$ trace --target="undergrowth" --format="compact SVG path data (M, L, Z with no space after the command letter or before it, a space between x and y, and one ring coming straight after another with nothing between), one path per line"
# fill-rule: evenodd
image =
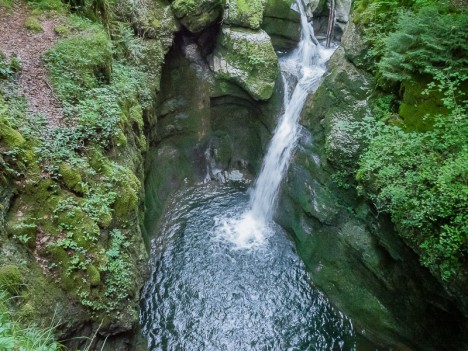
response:
M152 83L144 70L135 64L143 50L143 42L134 36L127 25L114 23L112 33L100 23L75 15L67 15L60 30L63 36L44 56L54 94L62 104L64 111L64 124L51 128L45 116L29 113L24 99L20 97L14 79L19 69L15 60L7 61L0 56L0 186L17 187L19 195L12 208L6 226L9 237L30 250L35 249L49 275L73 298L81 302L97 321L105 315L110 316L117 310L127 309L129 300L134 298L136 280L134 256L140 253L137 209L142 184L136 175L139 158L147 147L143 127L143 112L150 108L153 100ZM54 10L51 0L34 2L36 9Z
M23 321L16 319L10 310L9 303L9 299L13 299L4 291L0 290L0 350L5 351L59 351L64 349L59 343L55 341L54 333L56 326L53 325L47 328L42 328L32 325L28 325L27 321Z
M363 29L365 41L369 47L367 58L371 63L368 68L377 76L378 89L371 102L371 114L355 130L366 144L358 165L354 171L360 192L374 202L379 210L390 214L399 232L421 258L421 262L443 281L447 283L464 281L468 275L467 269L468 257L468 145L467 89L468 85L468 16L466 6L461 3L450 1L414 0L358 0L355 4L355 19ZM425 128L419 127L423 124L418 119L430 121Z

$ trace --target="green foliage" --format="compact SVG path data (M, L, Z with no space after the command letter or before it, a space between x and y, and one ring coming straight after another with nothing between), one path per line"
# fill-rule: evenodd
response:
M399 13L398 20L395 31L389 34L383 41L385 47L384 54L378 65L381 74L387 79L398 82L410 79L416 75L431 74L435 68L450 67L455 71L465 71L468 66L468 16L464 13L447 13L440 6L433 6L423 7L418 12L404 11Z
M435 123L433 129L424 133L406 132L396 126L385 124L386 117L376 118L368 118L362 130L369 140L368 148L361 157L356 178L362 185L370 199L375 202L380 210L390 213L400 232L421 255L422 262L441 278L446 280L465 275L468 256L468 161L468 121L466 100L460 102L456 99L461 82L458 73L448 77L445 71L434 73L437 78L430 86L444 92L444 104L451 112L445 116L434 116Z
M111 72L112 56L111 43L107 34L101 26L89 23L88 27L80 33L60 41L47 53L45 58L57 96L64 102L74 103L83 98L88 90L98 87L109 80Z
M22 69L18 60L14 55L8 63L8 61L4 55L0 52L0 79L5 79L10 77L15 73L16 73Z
M0 266L0 292L7 292L12 295L18 295L22 287L22 276L20 271L18 267L14 265L7 265L5 266Z
M54 334L55 326L42 329L32 325L26 326L22 324L25 321L20 321L14 318L14 316L10 311L8 294L1 290L0 291L0 350L11 351L9 350L30 351L58 351L64 348L54 340Z
M66 6L65 3L60 0L28 0L29 5L35 9L38 12L46 11L50 12L65 12L67 8L67 4Z
M10 8L11 10L14 0L0 0L0 7L3 7L9 10Z
M37 17L31 16L27 18L26 19L24 24L25 26L25 28L33 32L37 33L42 32L42 27L41 23Z

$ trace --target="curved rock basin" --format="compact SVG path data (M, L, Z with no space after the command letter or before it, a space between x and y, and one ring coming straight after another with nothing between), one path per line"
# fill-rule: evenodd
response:
M238 247L226 238L220 219L239 217L248 205L249 198L242 190L230 188L209 186L191 190L177 196L165 217L153 242L151 265L152 269L151 276L143 290L141 304L141 325L151 351L162 350L330 350L355 350L356 338L351 321L334 309L323 295L311 286L303 263L296 254L292 243L278 225L271 223L262 246L248 249Z

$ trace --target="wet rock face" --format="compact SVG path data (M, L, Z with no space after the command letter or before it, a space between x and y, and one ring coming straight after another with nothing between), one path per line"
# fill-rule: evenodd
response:
M249 92L241 87L236 81L224 79L224 75L210 69L203 51L203 37L185 37L181 35L177 39L174 47L168 55L161 80L161 91L157 108L158 114L156 127L151 130L152 146L147 154L146 199L146 227L151 231L162 212L168 199L172 193L184 186L209 181L223 182L229 180L250 181L259 169L266 144L269 140L277 108L274 104L281 103L279 99L271 99L269 103L255 101ZM249 43L254 46L257 42Z
M328 26L330 10L330 0L310 0L306 2L308 11L313 19L314 30L317 38L324 38L326 35ZM334 36L334 40L339 41L345 30L347 24L349 20L349 16L351 7L351 0L335 0L335 17Z
M352 317L358 331L383 346L406 350L452 350L461 349L457 343L466 327L466 322L429 272L421 267L416 256L401 240L387 219L376 215L371 207L352 190L341 189L333 179L336 169L345 170L357 161L360 149L360 141L355 134L356 124L367 114L366 100L371 93L372 81L370 77L358 69L346 59L346 52L339 48L330 62L329 71L317 92L309 98L302 115L303 132L281 195L277 219L291 234L296 242L297 250L311 273L311 279L340 309ZM350 44L344 43L345 49Z
M221 32L214 52L210 59L210 68L214 72L217 79L235 83L251 95L254 100L267 100L272 96L278 74L278 61L270 39L267 33L261 30L257 31L248 30L248 29L223 27Z
M295 48L300 39L300 17L299 13L291 8L293 1L291 0L267 0L265 6L262 28L264 30L270 35L273 44L276 50L286 51Z

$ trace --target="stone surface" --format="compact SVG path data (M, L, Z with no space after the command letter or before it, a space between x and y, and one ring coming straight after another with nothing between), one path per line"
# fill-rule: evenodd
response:
M265 0L228 0L227 3L226 8L224 12L223 23L228 25L244 27L252 29L259 29L262 22Z
M173 0L171 6L175 15L186 28L193 33L198 33L207 27L217 22L220 18L223 12L223 1L219 0Z
M300 17L299 13L291 8L293 1L291 0L267 0L266 2L262 27L270 36L275 49L280 50L290 50L296 46L300 39Z
M341 189L333 179L338 169L345 170L355 162L359 154L360 143L353 132L357 122L366 115L366 100L372 92L370 78L346 60L344 49L338 49L330 63L330 70L321 86L307 102L302 118L304 127L294 159L291 165L281 194L277 219L285 227L295 240L297 249L310 272L313 283L342 311L352 317L357 331L384 347L402 350L449 350L462 349L459 343L466 327L466 321L437 282L427 270L421 267L416 256L402 241L387 218L377 215L372 208L352 190Z
M172 45L172 34L179 29L179 25L173 14L171 7L162 0L117 0L113 8L118 17L130 22L140 36L147 39L161 39L163 46Z
M213 54L210 59L210 68L214 72L217 79L234 83L246 91L256 100L268 100L272 95L274 90L279 68L277 58L270 39L267 33L261 30L257 31L247 30L249 29L223 27Z
M209 181L223 182L229 179L244 181L250 181L260 168L262 157L274 126L275 111L279 110L281 99L277 94L267 103L258 103L245 91L233 83L217 78L207 65L197 43L180 37L168 55L161 82L161 94L159 98L157 127L151 137L154 146L148 152L147 160L146 193L146 216L145 224L148 236L152 235L156 225L171 195L184 186Z
M359 156L361 146L356 131L359 127L358 122L363 119L368 111L367 100L372 90L372 80L369 75L356 69L353 65L346 60L344 49L338 48L329 63L329 73L315 95L311 98L310 103L319 113L321 125L325 128L326 141L325 146L325 151L329 161L342 170L353 167ZM305 120L306 127L311 128L310 121Z
M329 8L329 2L326 0L311 0L308 7L312 13L314 30L317 37L320 38L325 38L327 31L330 11ZM344 31L349 20L351 5L351 0L335 0L335 15L334 38L335 40L339 41Z
M350 20L345 30L341 39L342 46L344 49L347 60L357 67L364 69L367 63L365 59L366 52L368 49L367 45L365 44L359 28L352 20Z

